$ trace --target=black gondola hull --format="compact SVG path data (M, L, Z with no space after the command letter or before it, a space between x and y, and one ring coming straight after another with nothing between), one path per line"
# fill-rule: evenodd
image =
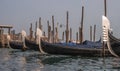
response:
M25 48L22 41L18 41L12 40L14 41L10 41L9 44L11 46L7 46L12 48L15 49L19 49L23 51L27 50L27 49L26 45Z
M88 48L84 47L84 48L75 47L71 47L59 45L54 44L50 43L49 43L42 41L41 44L41 46L43 50L44 51L51 54L55 54L66 55L77 55L90 57L97 56L102 56L102 48ZM106 55L105 53L106 56L111 56L110 52L106 49L105 51Z
M75 47L65 46L60 44L56 44L50 43L43 41L41 41L41 47L43 51L49 54L60 55L78 55L86 57L91 57L96 56L94 57L98 56L98 57L102 56L102 48L91 48L81 47L83 48ZM39 45L34 42L27 39L25 39L25 43L27 47L32 49L35 50L40 51L39 46ZM112 56L108 50L106 48L105 53L105 55L108 56Z
M39 51L39 45L37 44L33 41L31 41L26 38L25 41L25 43L29 50L32 50Z
M14 41L10 41L9 43L11 48L16 49L23 49L23 45L22 42L20 43Z

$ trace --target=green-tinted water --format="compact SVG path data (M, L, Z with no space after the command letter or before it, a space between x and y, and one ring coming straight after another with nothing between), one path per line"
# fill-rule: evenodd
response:
M38 52L34 51L28 51L22 52L21 50L17 50L6 48L0 48L0 71L120 71L120 60L119 58L111 57L105 57L105 59L104 59L101 57L97 58L99 57L88 57L72 56L56 55L43 55Z

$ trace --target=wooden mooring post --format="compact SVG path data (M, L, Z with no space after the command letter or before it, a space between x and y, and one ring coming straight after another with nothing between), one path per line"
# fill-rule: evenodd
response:
M52 16L52 29L53 27L52 32L52 42L55 43L55 36L54 31L55 33L54 28L54 16Z
M94 29L93 36L93 40L95 43L96 33L96 25L94 25Z
M76 44L78 41L78 32L76 32Z
M46 35L45 30L43 33L44 38Z
M48 27L48 42L51 42L51 26L49 25L49 21L47 21Z
M39 21L39 28L42 30L41 18L40 16Z
M70 28L70 41L72 41L72 28Z
M81 27L79 27L79 43L82 43L80 42L81 40Z
M57 26L55 28L55 33L56 31L55 36L55 43L58 42L58 38L59 40L58 35L58 24L60 23L57 23Z
M92 26L90 26L90 41L92 41Z
M82 43L83 41L83 26L84 14L84 6L82 6L82 10L81 23L81 28L79 29L80 33L78 34L80 35L79 38L79 42Z
M36 20L35 27L35 41L37 37L36 35L37 27L37 22Z
M31 22L30 29L29 28L30 32L30 40L32 40L33 36L32 24Z
M104 16L107 16L107 4L106 0L104 0ZM102 56L105 57L105 48L106 46L104 45L108 44L103 40L103 45Z
M66 43L70 42L69 41L69 27L68 22L69 16L69 12L67 10L66 17L66 32L65 30L66 34Z
M107 16L107 4L106 0L104 0L104 15Z
M64 31L62 34L62 39L64 42Z
M95 43L96 33L96 25L94 25L94 32L92 30L92 26L90 26L90 41L94 41ZM91 33L93 32L93 34ZM93 37L93 38L92 39L92 37Z

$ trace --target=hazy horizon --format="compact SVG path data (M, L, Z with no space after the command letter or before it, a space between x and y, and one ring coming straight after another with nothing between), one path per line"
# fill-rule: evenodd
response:
M52 15L54 15L55 22L55 26L57 23L66 25L66 12L69 11L69 29L70 27L74 30L72 30L73 34L73 38L76 39L76 32L78 32L78 27L80 26L81 18L81 14L82 6L84 6L84 41L85 39L89 40L89 30L91 25L93 28L95 24L97 29L96 32L96 40L98 40L102 33L101 34L102 29L101 25L102 21L102 15L104 15L104 0L1 0L0 3L0 25L12 25L16 32L17 33L21 32L22 29L24 29L27 33L29 36L29 31L30 23L34 24L33 25L33 32L35 29L35 25L36 21L39 21L39 17L41 17L42 25L43 25L43 29L46 33L47 35L47 20L49 20L50 24L52 24L51 19L52 21ZM119 21L120 15L120 8L119 6L120 0L114 0L116 1L111 0L107 0L107 16L109 19L111 23L111 26L115 35L115 36L120 37L119 33L118 33L120 29L119 30L119 25L120 19ZM60 28L59 26L59 33L60 39L62 34L62 33L65 28L65 27Z

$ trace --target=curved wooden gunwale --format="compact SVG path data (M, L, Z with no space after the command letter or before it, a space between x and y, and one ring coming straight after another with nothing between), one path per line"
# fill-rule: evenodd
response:
M109 41L110 44L109 45L113 52L118 56L120 56L120 39L117 38L110 33L108 33Z

